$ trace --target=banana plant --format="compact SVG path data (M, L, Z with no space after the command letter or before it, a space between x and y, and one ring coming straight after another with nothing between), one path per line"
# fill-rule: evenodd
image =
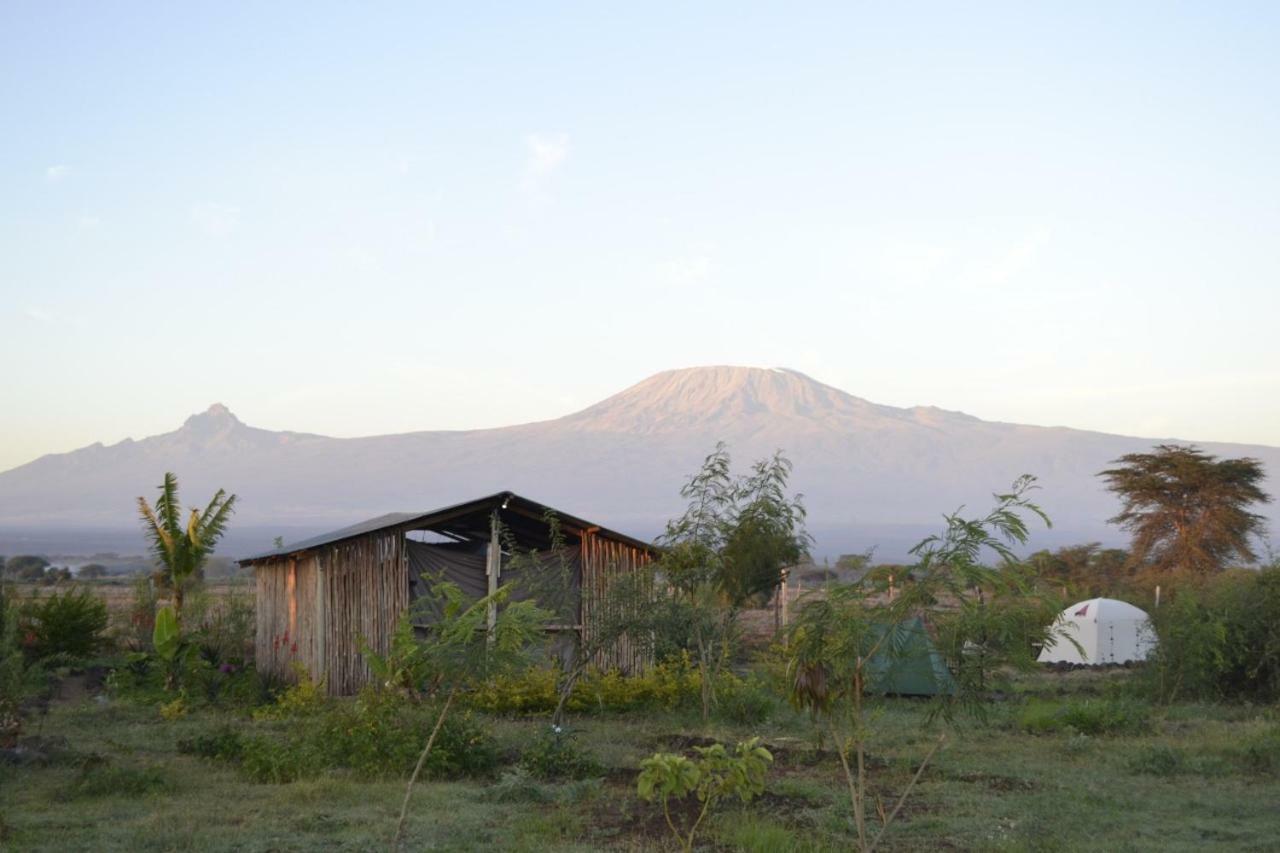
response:
M180 625L174 608L166 605L157 611L152 641L156 654L164 663L166 668L166 690L172 690L176 685L187 654L191 647L189 642L183 638Z
M237 499L235 494L229 495L219 489L204 509L191 508L184 525L176 475L166 472L154 507L143 497L138 497L139 512L152 555L161 568L157 576L162 585L172 590L175 616L181 622L185 590L192 580L199 578L202 569L225 530Z

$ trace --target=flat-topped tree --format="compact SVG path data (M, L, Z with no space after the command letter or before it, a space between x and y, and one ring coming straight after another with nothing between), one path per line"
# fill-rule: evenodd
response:
M1113 462L1116 467L1100 472L1109 490L1121 498L1121 512L1109 520L1132 534L1131 557L1134 564L1157 572L1184 571L1203 574L1221 570L1235 560L1253 563L1257 558L1250 541L1265 530L1265 517L1250 511L1252 505L1267 503L1272 499L1259 485L1265 476L1261 461L1251 458L1220 459L1195 447L1168 444L1155 447L1153 452L1126 454Z
M175 615L181 617L186 587L196 579L224 533L237 499L236 494L228 495L220 488L202 511L192 506L183 524L184 512L180 503L176 475L167 471L154 507L143 497L137 498L144 531L151 553L160 567L156 577L161 586L172 590Z

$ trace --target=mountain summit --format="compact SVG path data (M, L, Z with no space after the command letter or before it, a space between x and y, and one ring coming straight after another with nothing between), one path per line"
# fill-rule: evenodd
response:
M929 407L904 408L876 405L792 370L718 366L661 372L586 409L557 419L496 429L422 432L355 439L270 431L246 425L221 403L188 418L180 429L145 439L51 455L0 474L0 528L8 531L101 528L133 530L136 496L151 496L164 470L179 473L185 494L206 497L219 487L241 496L228 547L237 553L262 547L283 530L319 532L391 511L422 511L508 488L640 536L654 535L683 508L678 490L720 440L728 443L738 470L782 448L794 464L793 485L804 497L819 555L878 548L881 559L901 558L918 537L937 528L941 515L963 505L979 513L1021 473L1040 477L1039 501L1055 523L1052 533L1038 533L1037 545L1122 539L1106 522L1117 506L1095 475L1121 454L1148 449L1156 440L993 422ZM1204 443L1212 454L1259 457L1270 472L1280 472L1280 448ZM1276 521L1278 508L1262 508Z
M781 421L796 429L840 429L854 423L881 425L910 419L910 411L876 405L819 382L797 371L781 368L768 369L731 366L711 366L661 372L581 412L561 420L576 427L625 432L677 432L710 426Z

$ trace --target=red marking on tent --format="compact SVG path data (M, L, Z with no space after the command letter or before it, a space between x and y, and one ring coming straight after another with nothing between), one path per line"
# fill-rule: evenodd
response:
M1075 612L1073 615L1080 616L1086 616L1088 609L1089 605L1085 604L1082 608Z

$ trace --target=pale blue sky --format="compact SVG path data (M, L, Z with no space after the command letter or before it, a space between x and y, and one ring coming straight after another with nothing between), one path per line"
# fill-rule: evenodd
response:
M1273 4L635 4L626 12L597 4L431 11L425 4L82 4L8 2L0 6L0 293L3 422L0 468L89 443L165 431L217 400L254 425L347 435L496 425L564 415L663 368L718 363L792 367L879 403L957 408L981 417L1137 434L1280 444L1280 6Z

